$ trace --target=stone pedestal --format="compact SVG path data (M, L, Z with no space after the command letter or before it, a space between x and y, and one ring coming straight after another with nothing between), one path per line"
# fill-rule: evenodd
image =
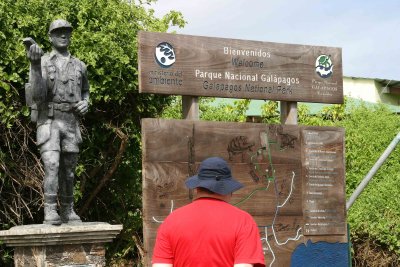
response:
M59 226L47 225L42 224L38 225L29 225L17 226L5 231L0 231L0 238L7 246L14 247L14 262L16 267L96 267L105 266L105 251L104 244L112 241L115 237L122 229L122 225L111 225L107 223L97 222L87 222L89 223L71 224L63 224Z

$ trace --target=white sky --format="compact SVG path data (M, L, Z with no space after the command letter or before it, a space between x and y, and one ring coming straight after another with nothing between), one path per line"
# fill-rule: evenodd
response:
M324 0L192 0L159 0L151 6L155 11L156 16L161 17L170 10L181 11L187 23L184 29L173 28L177 33L195 35L284 43L341 47L343 59L343 72L345 76L388 79L400 81L400 0Z

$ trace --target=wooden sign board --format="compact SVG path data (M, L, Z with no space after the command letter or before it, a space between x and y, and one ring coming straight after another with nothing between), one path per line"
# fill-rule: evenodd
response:
M147 267L151 258L157 230L162 221L174 210L191 202L193 197L192 192L185 187L184 182L188 177L196 174L200 162L211 156L218 156L223 158L231 165L233 176L246 186L233 194L232 204L250 213L258 224L262 241L267 266L290 266L291 255L296 248L311 240L311 242L346 243L348 239L346 226L344 164L344 129L329 127L316 127L289 125L272 125L249 123L236 123L178 120L144 119L142 123L143 167L143 217L144 237Z
M274 100L329 103L343 103L342 53L340 48L331 47L285 44L266 42L193 36L162 33L139 32L139 91L145 93L169 94L199 96Z

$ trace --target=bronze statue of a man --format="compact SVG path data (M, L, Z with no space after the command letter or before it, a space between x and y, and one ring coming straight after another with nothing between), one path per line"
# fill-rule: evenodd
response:
M82 61L70 55L68 49L72 32L72 25L65 20L59 19L52 22L48 32L50 41L52 45L52 51L43 55L42 49L30 38L23 40L28 50L27 54L31 64L29 82L26 86L26 93L27 103L31 108L31 120L37 122L37 144L40 150L45 172L44 183L44 223L54 225L71 222L81 222L80 218L73 209L74 172L78 159L79 145L82 141L79 125L79 116L83 115L88 111L89 93L89 86L86 66ZM57 198L60 203L60 216L57 211Z

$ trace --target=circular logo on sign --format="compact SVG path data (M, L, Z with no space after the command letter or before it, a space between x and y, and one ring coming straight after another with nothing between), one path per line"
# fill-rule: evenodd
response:
M321 55L316 59L315 68L316 68L316 72L319 76L323 78L327 78L331 76L333 72L333 66L334 66L330 57L330 55Z
M173 65L176 59L175 57L175 53L173 48L170 44L166 42L161 42L163 43L158 44L155 50L155 58L158 64L162 67L167 68Z

